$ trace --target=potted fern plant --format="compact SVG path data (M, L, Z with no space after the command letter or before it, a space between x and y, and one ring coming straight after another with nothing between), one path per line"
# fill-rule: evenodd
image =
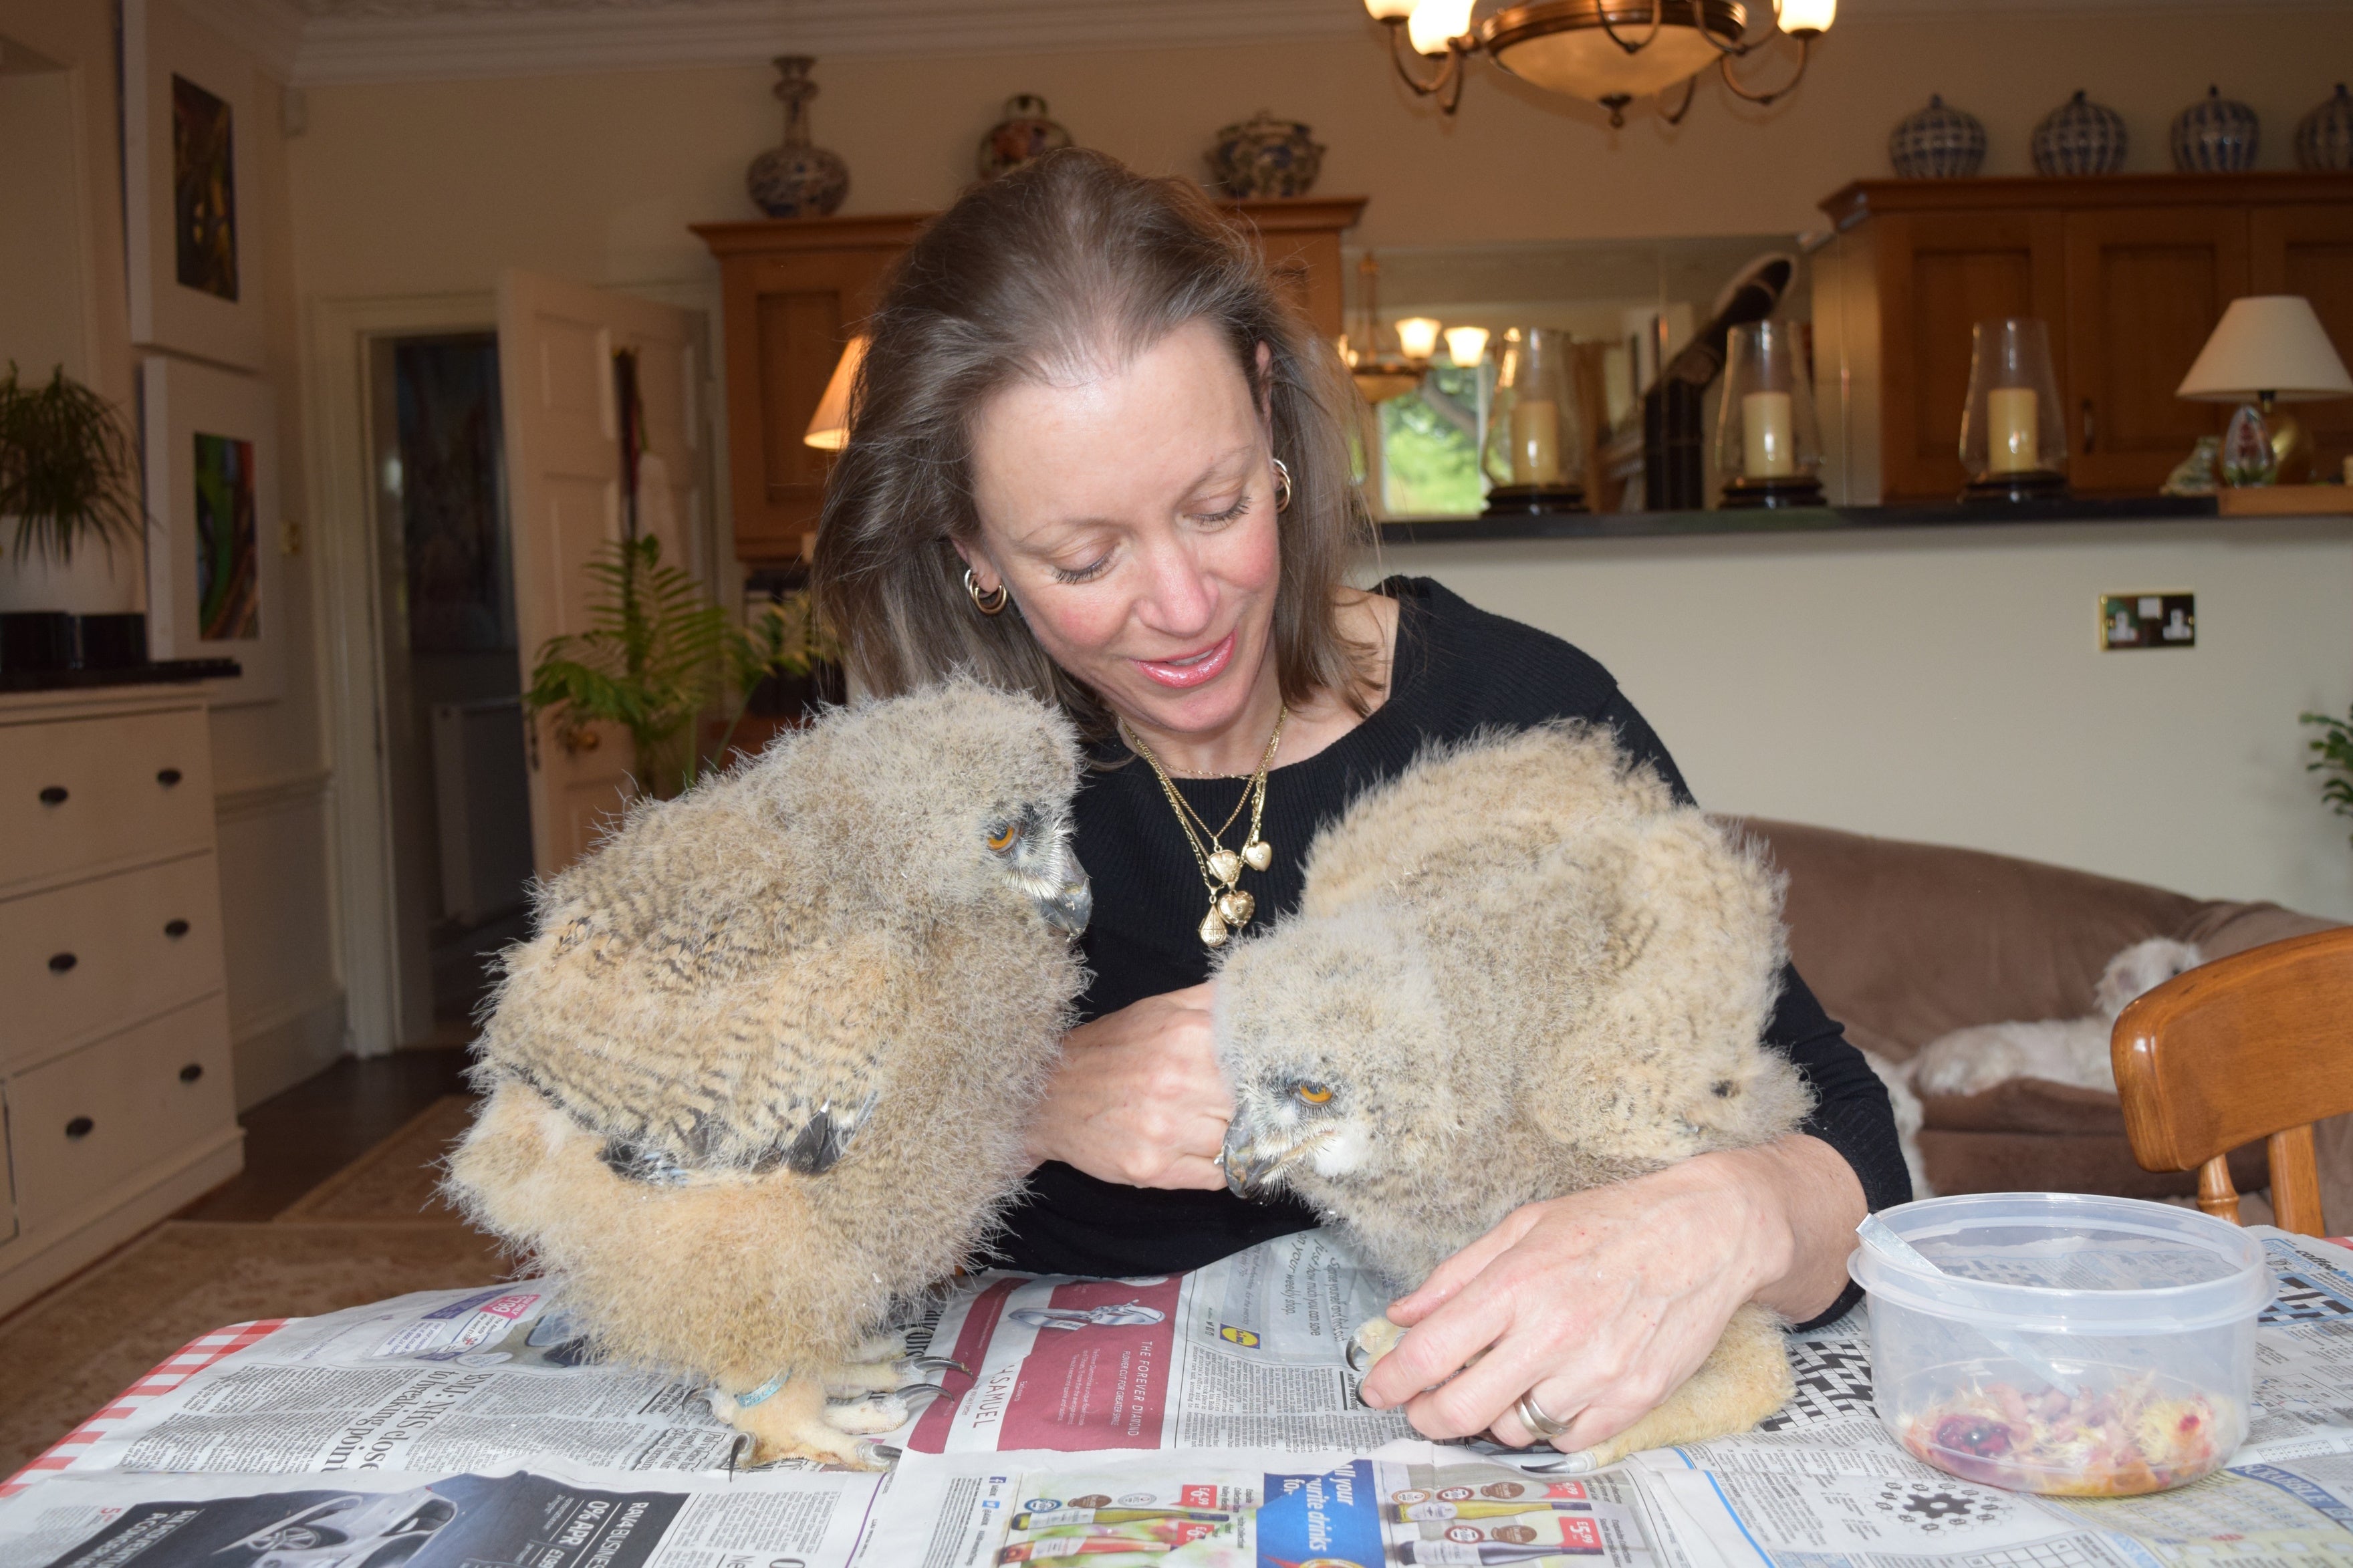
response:
M2318 728L2320 733L2307 742L2307 749L2316 755L2307 765L2308 771L2326 774L2321 795L2337 815L2353 818L2353 710L2346 720L2308 711L2300 715L2300 722Z
M617 542L584 568L596 584L587 631L550 639L541 647L523 701L533 713L553 709L561 733L599 721L616 723L630 735L638 788L659 798L676 796L724 758L754 690L771 674L806 674L825 657L826 645L801 601L771 607L748 626L737 623L685 569L662 562L659 539L649 534ZM696 721L731 689L736 694L726 732L711 758L697 744Z
M101 549L111 580L116 548L142 544L146 516L139 494L137 451L128 423L114 404L57 369L47 382L26 383L12 362L0 384L0 519L13 519L10 567L0 600L0 668L19 671L61 668L74 661L76 610L120 610L131 594L88 573L92 546ZM118 642L131 642L125 620L136 621L137 657L113 662L144 662L144 618L132 614L87 617L110 622Z

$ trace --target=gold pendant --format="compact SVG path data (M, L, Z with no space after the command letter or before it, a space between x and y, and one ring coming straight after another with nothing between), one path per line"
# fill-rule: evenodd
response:
M1213 949L1221 945L1229 939L1228 924L1214 906L1203 918L1198 928L1198 933L1206 945Z
M1242 859L1252 868L1263 872L1270 867L1272 854L1271 844L1261 838L1254 838L1240 850Z
M1232 889L1219 895L1216 900L1216 912L1230 926L1239 929L1251 919L1255 906L1253 895L1245 890Z
M1237 880L1242 868L1243 858L1233 850L1219 848L1210 853L1207 858L1211 874L1220 882L1229 887Z

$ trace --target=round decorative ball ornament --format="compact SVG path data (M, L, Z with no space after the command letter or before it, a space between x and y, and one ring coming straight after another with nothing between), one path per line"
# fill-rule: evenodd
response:
M1036 95L1021 94L1006 100L1004 120L992 128L981 140L976 163L981 180L991 180L1036 160L1046 153L1074 144L1069 130L1049 117L1047 101Z
M816 62L813 57L787 56L773 60L781 79L773 92L786 106L784 138L780 145L756 157L746 171L746 188L753 201L772 219L829 216L841 205L849 187L849 170L836 153L811 145L807 105L820 90L808 76Z
M2036 127L2031 141L2031 156L2038 172L2048 176L2099 175L2120 172L2126 161L2128 137L2123 118L2114 110L2090 101L2084 90L2077 89L2069 101L2049 114Z
M2201 174L2240 173L2254 167L2260 142L2260 123L2254 110L2242 101L2221 99L2218 86L2211 86L2208 98L2190 106L2175 118L2170 130L2170 149L2176 169L2180 173Z
M1980 171L1987 150L1987 135L1982 122L1971 113L1944 104L1940 95L1932 95L1927 106L1899 121L1889 134L1889 156L1895 174L1903 179L1960 178L1974 176Z
M1238 199L1293 197L1307 195L1317 177L1325 148L1314 141L1309 125L1278 118L1263 109L1250 120L1221 128L1205 155L1215 181L1229 196Z
M2310 172L2353 172L2353 94L2348 94L2346 84L2338 83L2332 96L2300 120L2295 136L2295 153L2298 168Z

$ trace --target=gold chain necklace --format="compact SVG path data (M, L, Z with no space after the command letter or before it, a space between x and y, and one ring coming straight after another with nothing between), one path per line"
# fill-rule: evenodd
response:
M1244 866L1262 872L1271 866L1272 851L1261 831L1269 773L1287 715L1287 706L1282 706L1259 765L1224 825L1213 830L1176 788L1174 782L1150 748L1122 721L1120 727L1124 741L1151 766L1183 830L1210 898L1210 905L1196 930L1206 946L1213 949L1224 944L1231 931L1248 923L1255 910L1254 896L1236 885ZM1223 847L1220 837L1239 819L1246 804L1251 808L1247 841L1238 850Z

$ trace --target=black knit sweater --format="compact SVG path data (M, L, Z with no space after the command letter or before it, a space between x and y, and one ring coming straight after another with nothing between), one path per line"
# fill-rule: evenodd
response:
M1570 717L1610 724L1630 754L1652 764L1686 800L1690 793L1660 740L1599 663L1560 639L1479 610L1432 580L1392 578L1379 587L1401 605L1388 698L1365 722L1312 757L1273 772L1266 796L1262 834L1276 850L1268 872L1244 871L1242 885L1257 897L1256 925L1293 912L1303 897L1304 853L1319 826L1340 814L1366 788L1402 772L1429 743ZM1194 931L1208 900L1190 851L1153 773L1140 763L1092 771L1076 798L1076 850L1093 880L1094 913L1083 942L1093 977L1081 1005L1087 1019L1208 979L1210 955ZM1250 1203L1224 1192L1146 1190L1103 1182L1057 1162L1038 1169L999 1247L1007 1267L1040 1272L1129 1276L1182 1271L1317 1222L1295 1199ZM1849 1161L1873 1209L1908 1200L1911 1192L1884 1088L1792 969L1788 970L1767 1041L1788 1055L1814 1088L1819 1104L1804 1127ZM1177 781L1188 802L1210 823L1226 820L1246 780ZM1099 761L1125 762L1126 749L1113 742Z

